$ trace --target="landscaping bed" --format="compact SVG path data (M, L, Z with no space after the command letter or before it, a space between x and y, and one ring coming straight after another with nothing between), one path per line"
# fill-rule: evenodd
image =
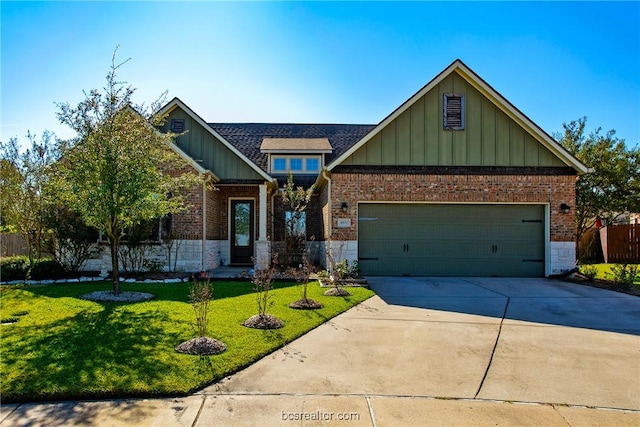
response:
M632 281L629 277L625 277L626 283L622 283L620 277L616 277L615 269L621 267L614 264L586 264L580 266L579 271L569 276L565 280L572 282L594 287L610 290L636 296L640 296L640 270L636 271L639 273ZM626 267L633 267L633 265L629 265Z
M282 328L271 330L247 328L241 323L257 313L254 285L249 282L215 282L208 323L208 335L226 344L226 351L213 356L195 356L176 352L177 345L196 337L195 316L189 301L190 283L121 283L123 291L152 293L156 297L150 301L134 303L94 302L80 299L80 295L112 289L112 282L105 281L41 286L16 285L2 287L0 297L2 316L0 351L0 391L3 403L54 400L170 396L186 395L215 382L247 366L374 294L366 288L353 288L349 297L326 297L317 282L312 282L308 288L309 297L324 304L320 310L298 310L289 308L290 303L300 298L300 288L294 283L276 283L272 291L274 304L268 311L285 323Z

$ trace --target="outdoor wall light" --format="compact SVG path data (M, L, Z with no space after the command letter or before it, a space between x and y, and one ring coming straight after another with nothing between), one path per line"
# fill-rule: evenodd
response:
M347 202L342 202L341 204L341 208L342 212L346 213L348 209L348 205Z
M560 211L565 214L569 213L570 207L568 204L564 203L563 202L560 206Z

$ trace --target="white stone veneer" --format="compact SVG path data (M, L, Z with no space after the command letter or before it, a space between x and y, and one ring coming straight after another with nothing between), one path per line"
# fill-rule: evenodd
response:
M575 242L550 242L550 274L560 274L572 269L576 266L576 247Z

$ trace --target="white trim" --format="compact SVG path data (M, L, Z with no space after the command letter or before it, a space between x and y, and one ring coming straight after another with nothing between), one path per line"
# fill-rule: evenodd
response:
M259 231L258 236L258 241L267 241L267 185L262 183L259 187L259 222L258 227Z
M159 110L158 114L169 114L174 108L179 107L208 132L221 142L226 147L241 159L262 177L267 181L272 181L272 177L267 174L243 154L234 146L213 129L201 118L192 110L178 98L176 97L161 109Z
M370 140L385 127L407 110L416 102L435 87L453 72L457 73L512 119L518 123L538 141L552 152L568 166L572 167L580 174L592 172L592 170L583 164L562 147L537 125L518 110L507 100L484 81L461 61L457 59L420 90L401 105L358 142L339 157L330 163L326 168L330 171L344 161Z

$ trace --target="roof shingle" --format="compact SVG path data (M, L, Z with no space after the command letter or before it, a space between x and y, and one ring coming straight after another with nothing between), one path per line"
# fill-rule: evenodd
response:
M259 167L268 173L268 155L261 152L260 148L263 138L327 138L334 151L330 154L326 154L326 164L344 153L373 129L376 125L348 124L284 124L262 123L208 123L208 125Z

